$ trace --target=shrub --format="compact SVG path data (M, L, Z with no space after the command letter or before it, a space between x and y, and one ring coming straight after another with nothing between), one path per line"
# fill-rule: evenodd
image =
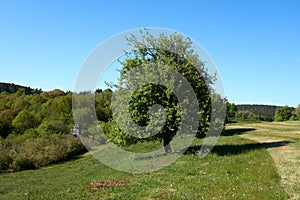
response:
M13 159L10 155L9 150L5 147L7 146L7 142L1 137L0 138L0 172L9 169L10 164L12 163Z
M292 109L290 107L286 106L278 108L277 107L274 119L276 121L285 121L290 119L292 115Z
M253 113L249 111L237 111L235 115L235 120L240 121L258 122L265 119L264 116L263 116L256 114Z
M52 135L45 136L45 135L34 138L30 138L18 145L15 145L16 142L13 140L18 140L18 137L10 138L9 143L2 139L0 142L0 170L3 171L11 170L12 171L18 171L26 169L40 168L47 165L69 159L74 156L75 156L87 151L79 140L70 136L65 137L61 135L51 134Z
M108 142L111 142L119 146L125 146L133 144L137 142L138 140L137 138L127 134L123 133L118 126L115 121L111 120L108 122L107 122L103 129L104 132L108 139Z

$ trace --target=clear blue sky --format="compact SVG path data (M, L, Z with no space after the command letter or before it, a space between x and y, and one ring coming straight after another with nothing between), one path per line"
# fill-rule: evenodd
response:
M81 65L90 52L101 42L111 36L130 29L144 27L161 27L176 30L190 36L205 48L216 64L222 77L226 95L230 102L238 103L267 104L297 106L300 102L300 1L284 1L238 0L234 1L228 0L219 1L207 0L162 1L156 0L146 1L31 1L0 0L0 82L9 82L47 90L58 88L65 90L73 90L75 81Z

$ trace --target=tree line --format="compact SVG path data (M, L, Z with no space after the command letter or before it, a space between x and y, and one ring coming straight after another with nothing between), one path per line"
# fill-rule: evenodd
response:
M297 120L299 120L300 112L300 105L296 108L285 106L264 105L248 104L234 105L236 104L227 102L227 110L226 121L228 122L249 121L255 122L264 121L270 121L268 122L275 121Z
M40 89L34 89L29 87L18 85L12 83L8 83L0 82L0 93L3 92L12 93L16 93L18 91L22 91L26 94L38 94L42 92L42 90Z

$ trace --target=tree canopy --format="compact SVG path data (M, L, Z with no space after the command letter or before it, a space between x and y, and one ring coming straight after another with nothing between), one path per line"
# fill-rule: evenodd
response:
M198 55L194 52L191 39L180 34L176 33L169 35L161 34L157 37L144 30L139 37L132 35L127 40L132 48L132 52L126 52L126 58L121 60L122 68L120 72L120 83L117 87L117 91L115 95L116 103L117 107L113 110L114 117L121 129L126 131L122 134L132 134L127 137L117 137L130 140L136 137L135 141L152 140L158 139L163 141L165 152L170 152L171 148L169 144L172 139L176 134L180 126L184 122L182 116L187 113L192 109L198 110L196 115L190 117L186 121L197 120L197 134L202 135L208 129L211 111L211 98L210 100L211 89L210 84L214 82L214 77L210 76L205 68L204 63L200 60ZM193 105L193 101L188 99L184 99L174 93L177 92L186 97L192 92L195 96L197 105ZM126 117L128 111L133 123ZM141 131L140 127L146 127L147 130ZM185 80L189 86L184 87ZM178 88L185 88L178 92ZM184 78L178 78L179 75ZM109 138L114 141L115 138ZM184 105L188 105L184 109ZM136 123L139 127L137 129Z

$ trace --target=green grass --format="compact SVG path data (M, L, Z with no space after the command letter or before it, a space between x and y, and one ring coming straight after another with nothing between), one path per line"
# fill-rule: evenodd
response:
M145 153L157 150L161 148L162 148L162 144L158 143L160 142L155 142L149 141L151 142L143 142L145 143L138 142L137 144L122 148L125 150L135 152L141 153Z
M287 193L288 193L289 199L300 199L300 137L300 121L288 121L286 122L274 122L272 123L268 122L257 124L253 124L234 126L228 128L232 130L227 130L227 132L238 132L244 130L242 134L240 134L241 137L249 139L260 142L262 144L270 143L277 144L285 142L285 145L272 148L268 148L268 151L275 163L277 172L281 177L281 184L284 188Z
M192 152L198 151L201 140L196 140L192 147L188 151L188 153L167 167L155 172L143 174L133 174L117 171L105 166L90 155L80 157L74 160L54 165L38 170L30 170L7 174L0 174L0 199L273 199L286 199L287 195L284 191L280 184L280 178L276 171L274 163L268 152L267 148L257 142L241 138L237 135L231 136L224 136L220 138L217 145L209 155L202 159ZM91 182L117 180L124 181L124 185L120 186L104 188L94 191L88 186ZM139 148L146 148L139 144L136 146L129 147L136 151ZM149 144L147 148L157 148L156 144Z

